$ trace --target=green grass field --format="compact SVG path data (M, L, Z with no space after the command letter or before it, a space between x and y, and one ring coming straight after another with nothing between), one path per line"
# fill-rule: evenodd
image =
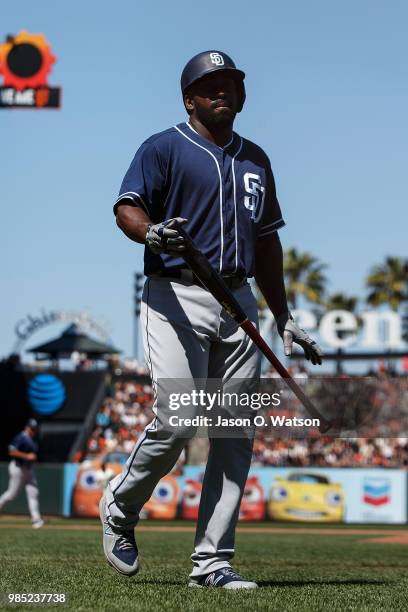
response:
M50 526L39 530L16 528L16 523L27 524L26 520L18 521L1 517L0 525L0 592L64 592L68 594L68 604L62 607L66 610L144 610L211 611L239 609L286 611L353 610L408 610L408 546L400 544L375 544L362 542L368 535L349 535L347 527L339 527L339 534L251 533L238 533L234 567L245 576L258 582L261 587L257 591L236 593L219 589L190 589L186 586L190 569L189 557L194 533L171 533L171 525L183 526L187 523L170 523L166 532L140 532L137 538L141 556L142 569L136 578L127 579L118 575L106 563L102 554L100 531L95 529L96 522L51 520ZM27 610L36 606L21 606L12 609ZM61 605L48 605L46 609L59 609ZM158 524L143 522L144 527ZM84 529L71 529L83 525Z

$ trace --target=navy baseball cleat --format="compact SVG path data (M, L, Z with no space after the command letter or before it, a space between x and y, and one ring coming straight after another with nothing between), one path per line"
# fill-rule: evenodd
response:
M109 564L122 575L131 576L135 575L139 570L139 565L138 552L133 529L120 532L114 532L108 522L107 517L107 512L106 501L103 495L99 505L100 514L103 530L103 547L105 556Z
M218 587L228 589L254 589L259 587L255 582L246 581L231 568L229 566L215 571L203 577L196 580L192 579L189 583L189 587L196 587L200 588L211 587Z

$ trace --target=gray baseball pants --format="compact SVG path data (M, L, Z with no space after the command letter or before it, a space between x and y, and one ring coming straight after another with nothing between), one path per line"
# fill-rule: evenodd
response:
M12 459L9 464L9 481L7 490L0 496L0 511L9 502L15 498L24 484L30 514L33 522L37 522L41 520L41 517L39 509L39 491L35 474L33 468L29 466L20 466Z
M183 383L194 387L194 379L221 378L224 390L228 388L228 381L235 379L257 380L260 375L260 358L255 346L207 290L191 283L170 281L164 278L150 278L146 282L142 298L141 321L145 353L155 390L160 379L183 379ZM252 453L252 438L212 438L203 484L194 548L192 577L197 578L228 565L234 554L235 529L241 500L250 465ZM138 520L140 510L149 499L158 481L172 469L185 445L188 431L162 432L160 420L160 394L156 394L154 409L157 418L146 428L132 452L122 473L110 482L106 493L111 527L121 530L134 527ZM258 324L257 305L249 284L232 291L253 323Z

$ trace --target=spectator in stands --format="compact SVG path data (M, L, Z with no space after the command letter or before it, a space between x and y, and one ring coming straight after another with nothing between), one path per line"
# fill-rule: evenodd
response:
M308 376L304 368L296 368L294 374L304 379L301 384L312 386L306 391L316 399L331 397L337 411L341 406L352 407L358 417L370 416L370 410L382 416L368 421L368 430L372 430L373 435L362 437L336 438L317 435L297 439L277 438L259 430L254 444L253 466L272 466L369 467L408 467L408 438L401 436L401 420L408 421L408 377L390 378L385 372L369 379L364 386L358 378L344 377L340 383L331 376L327 377L325 386L314 386L314 377ZM151 410L153 395L151 387L137 382L119 381L114 384L111 397L106 398L96 417L95 428L87 444L87 454L95 455L107 450L120 450L128 453L154 415ZM291 401L289 406L284 406L281 413L287 416L300 408L299 403ZM353 403L358 392L357 407L361 405L361 416ZM203 453L190 452L191 457L202 457Z

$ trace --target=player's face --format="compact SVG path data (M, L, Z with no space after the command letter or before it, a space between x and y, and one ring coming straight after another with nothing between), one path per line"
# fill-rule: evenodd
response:
M188 95L184 96L187 110L204 124L218 124L220 125L231 124L234 120L238 107L238 94L235 79L224 72L217 72L204 77L199 81L193 85Z

